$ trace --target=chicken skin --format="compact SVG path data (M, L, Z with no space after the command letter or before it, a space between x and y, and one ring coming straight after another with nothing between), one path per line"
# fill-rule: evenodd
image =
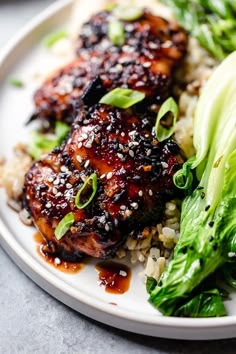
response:
M33 117L46 119L51 121L60 120L71 123L74 119L73 108L76 101L80 98L92 78L99 76L102 80L107 91L117 87L131 88L146 93L146 99L143 103L146 108L156 110L160 104L167 98L170 93L174 70L186 54L187 36L183 29L174 22L169 22L160 17L152 15L148 10L144 10L142 16L134 21L120 21L124 29L124 43L120 45L115 45L108 36L112 13L104 11L93 16L82 28L76 46L76 60L56 72L44 82L34 95L34 100L36 109Z
M36 226L47 241L49 251L64 259L76 261L85 254L95 257L104 258L112 257L118 248L126 239L129 233L136 235L147 225L161 221L165 201L176 196L177 192L173 183L173 175L181 166L183 162L179 147L173 140L169 139L162 143L158 142L153 133L153 119L149 115L136 113L135 109L121 109L102 104L85 106L80 102L77 116L73 124L70 136L64 143L39 161L35 162L26 175L25 180L25 199L24 203L31 215ZM85 208L80 208L76 203L76 196L92 176L96 178L96 188L94 197ZM55 237L55 230L58 224L68 213L72 213L75 220L60 240ZM83 202L91 195L91 184L88 183Z

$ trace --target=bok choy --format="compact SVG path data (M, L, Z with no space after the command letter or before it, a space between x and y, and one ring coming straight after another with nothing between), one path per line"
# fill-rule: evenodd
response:
M195 295L196 289L206 278L226 263L235 261L236 249L236 51L224 60L215 71L203 90L198 103L196 111L194 130L194 144L196 151L196 157L186 162L188 168L183 168L181 177L180 172L176 181L180 183L180 187L187 186L188 194L183 203L181 217L181 231L180 238L174 252L173 257L163 274L159 282L150 293L150 302L165 315L179 315L181 309L186 309L181 313L190 313L189 308ZM193 171L196 177L198 185L195 189L185 182ZM211 300L218 299L216 290L207 293L208 303L210 294ZM215 312L210 311L203 316L217 316ZM218 316L225 315L220 303L221 310ZM203 299L203 294L196 299ZM203 315L200 310L199 316ZM206 308L217 308L212 306ZM184 303L189 305L184 307Z
M198 40L200 44L208 50L212 55L221 60L236 49L236 2L233 0L162 0L162 2L171 7L174 11L178 20L188 32Z

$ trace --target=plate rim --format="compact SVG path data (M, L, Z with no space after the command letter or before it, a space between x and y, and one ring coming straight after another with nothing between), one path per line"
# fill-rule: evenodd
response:
M133 312L127 315L126 310L106 304L96 299L87 296L78 289L74 289L71 285L65 284L62 280L40 265L35 258L28 253L20 244L10 231L2 218L0 218L0 243L5 250L15 263L35 282L43 289L62 302L83 314L94 319L112 326L137 333L159 336L164 338L187 339L211 339L216 338L214 330L215 329L218 334L217 338L232 338L233 336L222 333L218 333L218 329L231 330L236 328L236 315L214 318L188 318L166 317L158 315L146 319L143 314L134 314ZM2 65L20 42L24 41L31 32L47 21L60 10L72 6L73 0L58 0L41 12L30 21L14 36L7 43L0 52L0 72ZM188 338L188 333L196 329L201 330L194 338ZM202 338L203 331L210 328L213 331L211 335ZM170 335L169 331L176 331L176 334ZM102 319L96 318L93 313L102 317ZM72 304L67 299L73 299ZM180 331L186 331L182 336ZM152 330L154 325L157 330ZM120 322L116 323L116 317Z

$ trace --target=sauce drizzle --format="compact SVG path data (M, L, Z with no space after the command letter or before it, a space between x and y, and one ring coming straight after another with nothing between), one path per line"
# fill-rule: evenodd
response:
M34 239L37 244L37 252L41 258L42 258L49 264L58 270L65 273L72 274L78 273L78 272L84 268L85 264L84 263L74 262L76 263L61 260L60 258L48 253L44 251L44 247L46 246L46 242L43 237L38 231L34 235Z
M131 270L125 265L117 262L109 261L103 261L98 263L95 267L98 273L99 285L104 287L106 292L114 294L122 294L128 291L130 285L131 275Z

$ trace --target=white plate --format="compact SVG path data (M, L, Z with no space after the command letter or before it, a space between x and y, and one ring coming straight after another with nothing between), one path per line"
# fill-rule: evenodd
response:
M130 290L122 295L114 295L106 293L97 283L97 274L94 267L95 262L91 261L80 273L73 275L61 273L46 263L38 256L33 238L34 230L23 225L19 220L18 215L7 207L5 194L1 190L0 211L0 240L3 247L23 271L39 285L52 295L64 303L78 311L92 318L115 327L138 333L161 337L184 339L210 339L234 337L236 328L236 297L233 295L226 305L230 315L224 318L202 319L192 319L163 317L148 303L145 288L138 274L141 269L139 265L132 268L132 276ZM23 138L27 130L23 125L32 111L32 93L34 89L33 85L29 85L20 90L10 87L8 80L9 76L18 78L23 75L38 62L42 62L48 54L39 43L43 36L58 27L62 27L69 18L72 5L72 0L63 0L54 4L32 21L14 38L0 55L0 147L1 155L10 156L12 147ZM115 302L117 306L111 305L110 302Z

